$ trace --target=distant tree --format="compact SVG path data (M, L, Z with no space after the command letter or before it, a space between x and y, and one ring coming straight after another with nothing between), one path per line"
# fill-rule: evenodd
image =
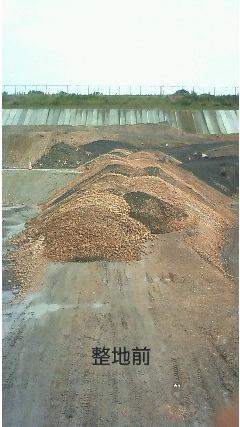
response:
M189 95L190 94L187 90L183 89L179 89L181 90L177 90L174 94L175 95Z
M30 95L32 94L37 95L44 95L44 92L42 91L35 90L31 90L27 93Z

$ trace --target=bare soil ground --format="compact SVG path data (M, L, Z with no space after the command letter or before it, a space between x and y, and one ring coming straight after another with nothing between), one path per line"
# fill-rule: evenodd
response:
M4 240L3 255L3 426L185 426L210 426L214 417L224 405L229 406L238 392L238 199L224 190L218 191L179 166L186 160L167 156L161 149L179 149L179 143L191 146L198 143L202 151L219 149L221 157L237 156L237 136L209 136L188 135L163 124L84 129L62 128L3 128L3 167L25 168L29 157L35 166L33 171L15 170L17 178L21 183L23 198L15 196L19 188L9 182L9 169L3 172L3 188L7 186L3 219ZM97 365L92 351L96 347L109 349L108 365ZM134 350L149 348L149 363L133 364ZM66 182L58 170L70 167L78 172ZM9 239L20 231L27 220L28 228L10 244ZM38 196L34 196L31 203L31 188L39 182ZM55 184L44 177L44 170L36 170L47 167ZM236 189L228 175L223 187ZM121 363L114 363L114 350L120 350L124 353L116 354ZM131 238L138 236L141 244L133 247ZM212 179L217 180L219 171L214 170Z
M121 142L120 146L125 143L130 148L141 148L145 145L148 149L160 148L165 147L167 142L169 148L181 145L201 144L221 142L225 145L229 143L234 143L238 152L238 134L224 135L203 135L189 134L181 130L171 127L165 123L158 124L116 126L87 127L83 126L79 127L65 126L5 126L2 137L3 139L3 167L25 167L29 157L33 164L45 154L49 155L49 149L57 143L60 148L62 144L66 144L76 148L82 145L100 140ZM52 157L49 167L53 168L54 157Z

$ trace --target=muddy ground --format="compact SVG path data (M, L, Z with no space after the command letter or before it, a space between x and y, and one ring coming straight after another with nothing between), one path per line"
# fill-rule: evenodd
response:
M224 406L229 406L238 392L238 230L237 226L238 204L236 174L238 136L189 135L164 125L141 125L92 129L54 128L3 128L3 282L3 426L167 426L210 426L214 416ZM23 293L6 254L14 249L9 243L10 236L20 232L28 218L39 215L43 202L58 192L61 187L79 177L76 168L112 149L163 151L183 162L180 166L184 175L183 165L194 164L193 172L201 170L207 159L189 159L188 152L183 155L179 144L188 143L189 155L193 154L193 145L198 144L197 150L204 153L208 150L219 150L218 162L230 161L231 171L224 176L218 168L212 169L212 180L219 183L219 196L206 189L209 198L220 205L224 199L224 209L237 215L231 228L225 230L225 246L219 253L223 270L200 255L185 240L183 231L173 231L157 235L154 240L145 243L145 252L139 261L119 262L102 261L57 263L48 261L36 272L31 286ZM103 365L94 364L100 360L92 357L95 347L110 349ZM146 359L133 363L133 358L138 349L145 349ZM31 171L11 169L24 168L29 157L35 168ZM114 362L114 350L119 351L119 346L124 353L115 355L122 363ZM211 185L209 167L206 182Z

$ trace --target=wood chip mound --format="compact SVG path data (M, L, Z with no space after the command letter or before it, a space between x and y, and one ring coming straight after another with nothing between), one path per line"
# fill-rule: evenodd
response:
M125 262L140 260L145 248L144 243L157 237L150 233L181 232L183 240L192 246L199 255L222 270L219 253L224 243L224 230L232 225L237 218L226 206L230 200L206 185L190 174L172 164L147 153L135 153L117 158L116 152L98 158L81 166L82 175L75 181L67 185L42 205L42 214L28 222L28 228L15 238L16 249L12 255L12 261L15 265L14 269L24 289L31 288L37 280L36 272L42 272L48 261L60 262L113 261ZM131 198L140 196L139 202Z
M150 231L142 224L129 216L129 207L123 198L106 191L86 191L84 194L74 197L46 215L31 231L29 229L30 234L35 233L43 243L44 250L43 254L49 259L57 262L80 261L108 260L111 261L127 261L140 259L143 248L143 244L148 240L153 238Z

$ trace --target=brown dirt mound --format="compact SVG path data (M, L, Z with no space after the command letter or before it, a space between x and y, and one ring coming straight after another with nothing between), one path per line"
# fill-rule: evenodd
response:
M230 202L228 198L215 191L189 173L181 170L173 164L151 155L149 159L141 153L136 153L137 158L129 159L130 156L117 162L118 173L110 168L116 161L111 160L111 156L104 155L104 160L97 162L93 162L91 170L83 175L77 182L68 185L43 207L50 207L70 199L78 192L90 190L97 192L106 191L122 197L127 193L140 192L146 193L152 198L156 198L160 204L171 207L175 211L164 218L166 232L174 230L186 229L185 236L191 245L203 256L220 266L218 259L219 249L223 243L223 230L227 227L231 226L236 217L224 206ZM152 231L157 229L163 231L160 222L159 211L156 216L156 204L152 204L147 210L148 215L143 222ZM146 213L138 207L134 217L141 221ZM177 213L180 209L182 213L181 218L177 218ZM169 225L173 220L173 224L169 230ZM129 173L126 175L126 167ZM156 223L154 228L152 222Z
M153 238L153 234L181 231L183 240L187 242L205 259L222 269L218 254L224 243L224 230L233 224L237 217L226 207L231 200L217 192L200 181L192 175L170 163L152 155L148 157L140 154L139 158L129 159L129 156L117 160L111 153L89 163L91 167L74 182L66 186L42 206L43 212L38 218L30 221L27 231L15 240L22 247L14 252L16 271L24 274L24 261L26 254L36 254L35 259L43 257L55 262L107 260L125 262L140 259L144 247L144 243ZM28 275L26 280L30 281L34 273L28 262ZM140 200L132 200L137 195L141 195ZM130 200L123 200L130 196Z
M51 212L40 222L39 220L33 221L31 228L28 231L28 239L35 237L43 243L43 255L53 261L86 261L103 260L128 261L140 258L142 250L143 243L151 238L151 233L144 225L130 217L128 204L120 197L105 191L87 191L82 195L74 198Z

